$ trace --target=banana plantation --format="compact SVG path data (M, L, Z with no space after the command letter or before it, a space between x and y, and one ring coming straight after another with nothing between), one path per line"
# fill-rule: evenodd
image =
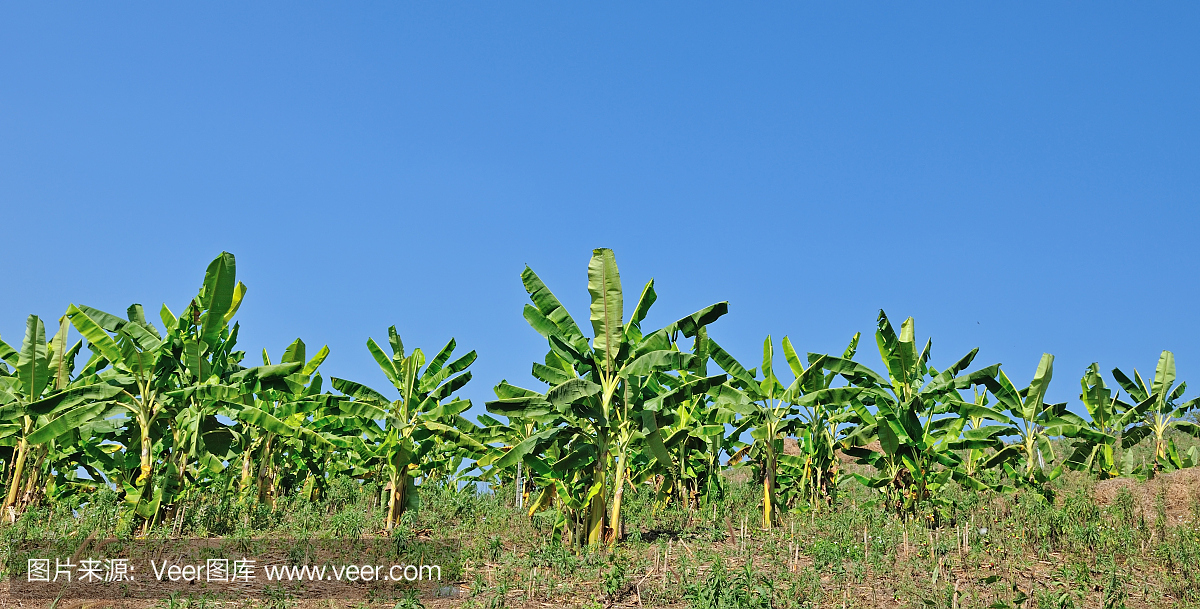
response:
M530 267L519 275L529 298L522 317L546 341L545 357L530 364L531 379L498 382L483 414L460 395L477 355L451 341L432 351L405 345L395 327L365 345L381 371L371 379L325 378L320 368L331 352L296 341L275 352L239 351L237 313L248 289L237 280L234 255L224 252L209 265L195 297L173 310L165 304L155 313L136 303L118 314L75 303L58 318L28 317L24 338L0 343L0 460L3 464L3 517L11 523L38 505L84 506L101 490L118 495L120 522L134 535L175 519L180 509L216 491L235 494L241 502L272 506L286 497L323 498L335 480L351 480L369 489L389 531L433 489L481 489L548 523L552 541L565 547L616 546L626 538L626 497L648 494L656 507L704 514L726 499L734 471L754 486L755 529L779 529L787 516L835 510L851 486L862 486L880 512L937 529L947 518L951 492L1024 493L1053 499L1054 480L1068 471L1097 480L1124 477L1143 480L1200 463L1198 448L1176 448L1176 438L1200 435L1195 399L1187 399L1170 350L1140 371L1089 367L1058 382L1079 383L1077 402L1051 404L1046 397L1055 372L1053 355L1013 365L980 364L973 349L940 370L931 365L932 340L918 337L912 317L896 323L881 310L870 349L854 334L840 353L801 353L789 338L763 338L761 361L738 361L714 339L728 303L668 315L677 321L657 329L644 324L657 297L653 280L626 299L613 251L596 249L586 270L590 309L574 318Z

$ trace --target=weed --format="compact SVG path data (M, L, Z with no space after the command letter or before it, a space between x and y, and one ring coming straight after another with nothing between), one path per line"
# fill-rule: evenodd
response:
M723 562L719 559L713 563L707 576L698 583L688 586L685 596L693 609L739 609L770 608L774 591L769 582L754 572L748 563L732 575L727 572Z
M510 589L508 585L506 584L498 587L489 602L488 607L490 609L500 609L507 606L507 595Z
M625 588L626 584L625 569L622 563L618 561L614 561L613 565L605 574L603 580L603 590L605 597L611 600L617 600L621 595Z
M420 600L416 590L410 590L405 593L405 597L395 604L393 609L425 609L424 605Z
M288 609L296 605L295 601L291 599L291 595L281 586L266 586L263 591L264 597L263 607L266 609Z

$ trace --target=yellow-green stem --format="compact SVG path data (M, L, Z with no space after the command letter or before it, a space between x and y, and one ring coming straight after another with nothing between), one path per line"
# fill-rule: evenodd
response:
M8 492L4 503L3 508L7 509L15 504L21 483L25 464L28 454L28 442L23 438L20 442L11 480L10 480Z

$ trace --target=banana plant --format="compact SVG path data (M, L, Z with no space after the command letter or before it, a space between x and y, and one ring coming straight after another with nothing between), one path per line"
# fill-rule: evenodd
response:
M785 473L798 482L799 492L812 508L834 502L839 481L838 452L846 447L843 433L855 415L850 405L857 399L858 389L837 389L832 384L840 377L832 371L821 375L807 375L808 386L795 386L787 398L799 407L800 422L797 426L797 445L800 455L781 455L781 461ZM799 360L789 342L784 342L785 353L795 375L800 369ZM856 333L843 353L842 360L851 360L856 352L860 334ZM808 361L812 364L820 362L824 366L825 358L809 352Z
M1167 469L1183 469L1197 466L1200 462L1200 447L1193 445L1187 451L1182 453L1176 448L1173 437L1167 440L1166 454L1163 467Z
M789 492L795 487L808 498L814 497L814 488L823 488L833 457L835 439L828 436L836 433L844 419L830 413L839 411L863 391L859 387L831 387L835 375L824 375L825 355L809 354L807 367L799 358L788 337L782 340L783 350L794 379L786 389L776 376L773 365L774 354L772 341L770 335L763 342L762 379L758 379L758 370L747 370L715 342L710 341L713 361L730 375L730 380L717 392L717 404L725 404L740 415L740 428L749 430L753 441L731 455L730 462L734 464L747 455L754 460L762 486L763 528L769 529L778 524L782 505L790 503L779 496L780 481ZM784 437L797 435L813 460L793 457L783 454ZM852 354L857 338L846 352ZM785 480L779 480L782 470Z
M466 468L469 459L476 461L487 453L486 447L476 439L481 429L463 415L471 406L470 400L460 400L445 405L433 420L428 420L425 427L429 434L425 441L424 456L419 462L417 471L423 484L440 484L457 491L464 488L462 483L473 481L471 473L475 468Z
M758 379L758 371L748 370L716 343L710 340L710 348L714 362L730 376L727 385L717 393L717 403L733 410L741 416L740 427L749 428L753 441L731 455L730 462L735 464L747 455L754 460L762 487L763 529L770 529L780 521L776 483L779 457L782 453L784 437L792 434L798 420L795 404L787 398L788 391L773 373L774 348L771 337L767 336L763 343L762 380ZM796 383L802 386L807 376L821 375L820 358L815 364L798 371ZM790 349L790 341L784 337L785 350Z
M224 261L221 274L201 287L201 298L189 303L180 318L175 319L165 305L161 313L168 328L168 337L172 345L174 384L177 388L166 393L166 397L174 401L174 418L170 421L169 468L176 475L164 481L168 485L163 494L175 502L185 498L179 494L188 488L187 478L193 482L219 474L227 463L237 463L238 429L222 424L217 414L230 415L227 405L241 403L233 395L241 391L226 391L232 385L243 384L238 380L250 376L260 383L271 377L286 374L287 370L256 367L251 374L241 364L246 354L235 350L240 325L228 326L245 293L245 286L234 281L232 255ZM207 291L233 288L234 299L226 312L214 324L215 332L196 321L207 317L207 310L202 308L203 296ZM154 331L154 325L144 324L148 330Z
M551 536L569 544L582 544L588 514L586 508L591 499L587 495L594 470L595 452L590 447L587 434L559 434L554 430L563 420L552 408L539 409L535 406L521 411L513 406L527 400L533 404L540 404L547 397L535 391L518 387L503 380L492 389L499 401L507 401L509 405L490 407L504 412L508 422L504 423L488 415L480 415L479 420L485 426L481 441L489 445L489 452L477 462L487 478L502 483L513 480L516 503L530 515L554 506L556 514Z
M1051 404L1045 402L1045 396L1053 374L1054 355L1043 353L1031 382L1026 388L1018 390L1003 370L998 370L996 374L984 376L980 380L1010 414L1012 422L1003 434L1016 439L980 464L983 469L1001 466L1015 479L1025 484L1036 485L1045 492L1044 484L1055 479L1062 473L1062 464L1045 473L1046 463L1055 459L1052 438L1060 436L1073 437L1081 433L1074 420L1063 418L1066 413L1066 403Z
M282 454L318 451L333 445L327 438L311 428L310 422L320 419L329 396L321 393L322 376L316 371L329 354L328 346L324 346L311 358L306 358L306 344L298 338L285 349L278 365L274 364L266 350L262 352L263 371L272 370L287 373L279 376L277 382L264 381L261 373L252 378L246 373L231 378L239 382L236 386L240 399L226 400L222 415L244 422L240 451L241 466L239 488L244 500L252 486L258 489L258 502L274 505L279 492ZM300 461L306 471L291 472L312 481L309 486L310 499L317 478L323 478L323 473L313 458ZM257 477L251 482L255 455L257 455Z
M964 412L965 421L962 444L966 450L962 468L963 474L970 478L977 479L986 471L982 466L988 455L988 450L1002 446L1001 436L1012 421L1006 416L988 407L990 402L988 389L978 384L972 388L974 392L973 407Z
M214 354L223 353L222 347L231 340L228 323L236 311L247 288L235 279L235 261L232 254L223 251L207 268L204 281L196 298L192 299L178 319L164 304L160 315L167 329L165 336L146 320L140 305L129 306L126 319L86 306L71 304L66 316L88 343L89 347L109 368L98 373L105 381L120 386L120 391L112 398L112 405L125 410L136 425L136 434L126 446L138 451L137 477L124 484L125 499L135 513L145 518L147 526L152 526L162 505L170 503L184 475L183 439L176 419L190 403L177 392L194 381L186 380L189 375L197 382L206 382L203 359L211 366ZM155 489L156 454L164 456L165 479L175 483ZM114 458L109 464L119 467L123 464ZM124 479L120 473L113 478Z
M887 370L886 379L857 362L841 358L828 358L823 366L865 390L853 404L858 419L848 436L846 452L879 471L874 477L851 474L865 485L885 492L890 506L901 513L916 514L932 501L934 510L926 516L936 519L941 506L941 492L952 477L971 488L987 488L983 483L964 473L960 467L961 457L955 452L991 442L963 434L965 423L972 413L993 416L997 414L981 406L963 401L957 390L991 373L989 369L967 376L960 376L972 362L979 349L974 349L940 373L929 365L931 339L919 352L916 347L914 324L912 317L905 320L898 336L883 310L878 318L876 336L879 352ZM871 443L877 439L878 449Z
M391 401L381 393L362 384L336 377L331 380L334 388L352 398L354 402L343 402L338 405L341 414L360 416L366 426L383 420L385 434L373 452L388 471L389 487L387 529L392 531L403 511L418 506L417 487L413 473L421 470L423 460L436 443L431 437L447 438L475 454L482 455L487 449L459 429L470 424L460 415L471 406L469 401L456 398L445 402L471 379L471 372L465 370L477 357L473 350L450 362L456 343L452 338L426 365L425 355L419 347L407 356L402 341L393 325L388 330L391 357L372 338L367 341L368 349L400 397Z
M310 483L322 472L313 468L312 459L298 458L299 453L309 454L329 447L330 441L307 428L310 419L329 402L330 394L320 394L321 379L313 372L329 352L326 347L305 364L303 342L298 339L285 352L282 363L272 365L264 349L264 365L245 369L241 366L242 352L230 353L237 331L236 325L231 333L224 333L210 357L177 367L180 383L187 386L167 393L167 397L182 405L172 422L169 468L177 474L173 484L161 492L177 503L204 486L225 469L227 464L242 463L241 493L244 499L247 488L246 469L261 440L267 438L268 449L260 451L260 473L271 475L266 484L259 478L260 500L274 505L278 480L273 464L281 458L289 458L297 465L307 467ZM202 369L201 383L187 377L191 370ZM219 417L235 420L234 425L224 425ZM287 443L287 452L278 447Z
M1072 445L1073 450L1064 463L1067 468L1091 473L1096 479L1102 480L1120 476L1120 467L1115 458L1115 448L1118 436L1138 413L1119 400L1119 394L1115 393L1106 386L1097 363L1093 363L1086 369L1082 378L1080 399L1088 412L1089 421L1069 412L1062 413L1061 417L1072 425L1066 435L1076 438Z
M1175 429L1192 436L1200 438L1200 424L1182 419L1186 414L1197 407L1200 399L1193 399L1182 404L1176 404L1186 390L1186 382L1174 387L1176 372L1174 356L1171 351L1164 350L1160 356L1152 383L1147 385L1135 368L1133 380L1116 367L1111 374L1136 403L1128 409L1132 412L1131 418L1136 417L1142 419L1130 428L1124 430L1121 442L1123 448L1127 449L1138 444L1147 437L1153 436L1155 445L1155 470L1174 469L1182 465L1180 458L1171 459L1171 443L1167 435L1168 430Z
M88 342L89 348L111 366L107 376L122 388L115 402L128 411L136 423L139 435L136 439L140 452L139 473L133 483L148 490L154 467L152 456L154 442L151 436L159 417L163 416L170 402L163 397L165 393L174 389L169 351L170 345L138 323L132 323L87 306L71 305L67 314L71 322Z
M665 435L664 444L673 460L672 468L654 467L657 462L649 461L642 474L632 477L636 483L659 473L663 479L660 495L664 501L672 497L688 509L694 509L725 496L725 488L721 473L721 456L737 449L730 441L734 436L727 433L726 426L735 422L736 414L731 410L713 403L707 394L695 394L691 399L681 402L664 421L662 431Z
M12 375L6 370L0 371L0 445L13 446L13 458L3 506L4 510L21 508L33 498L39 475L50 473L51 467L27 467L32 454L36 462L49 455L49 443L65 435L77 434L82 427L91 423L106 411L105 400L114 395L119 388L104 382L92 374L72 379L75 358L81 347L81 341L67 348L68 324L64 316L56 335L47 341L43 322L38 316L32 315L27 318L26 333L19 352L0 340L0 358L14 367ZM20 489L25 489L26 499L19 499Z
M717 303L655 332L642 332L641 324L656 298L652 280L646 284L628 322L624 321L623 294L616 260L611 249L595 249L588 267L588 290L591 297L590 318L594 337L589 341L559 301L530 268L525 269L521 278L533 304L525 306L524 315L532 327L548 340L550 348L545 364L533 363L533 376L551 386L545 394L529 390L487 403L489 412L519 418L552 417L557 423L526 439L494 463L498 467L512 466L532 453L526 465L534 466L549 446L557 446L558 458L547 466L564 474L556 478L566 496L587 507L582 519L585 532L577 537L592 546L607 539L614 544L620 536L622 499L634 446L644 444L664 469L672 466L659 429L659 413L722 382L724 377L706 377L671 388L656 377L690 368L696 356L678 350L671 337L680 332L688 339L727 311L727 303ZM544 507L554 497L547 489L532 508Z
M679 402L676 408L660 412L660 428L664 438L664 444L672 459L672 466L667 468L657 467L657 462L652 459L645 460L645 466L630 478L636 483L643 482L655 475L662 479L659 491L660 504L674 499L689 509L698 508L702 501L718 500L724 496L724 486L721 474L721 456L737 451L736 440L750 423L748 419L728 434L725 427L734 423L738 416L734 411L717 404L710 393L698 393ZM663 380L686 384L706 377L712 342L708 338L706 329L700 328L692 345L693 365L688 369L679 371L679 377L668 377Z
M383 481L387 479L384 460L378 456L377 449L386 436L385 430L367 413L362 415L360 405L345 402L344 397L321 394L305 398L317 402L314 410L307 414L307 421L297 421L297 426L287 432L299 436L286 441L302 445L305 451L304 465L310 472L304 486L304 494L314 500L322 491L326 482L340 475L364 482ZM320 378L319 374L313 376L310 386L317 386ZM304 439L310 432L319 437L310 442ZM381 504L386 504L388 499L381 494ZM348 411L343 412L343 405L348 406Z
M513 492L514 502L518 508L524 508L528 502L531 494L538 489L537 474L523 468L524 462L519 459L514 466L499 468L492 466L495 462L535 433L542 430L549 421L535 418L526 419L513 416L505 423L486 414L482 414L477 417L479 423L476 438L487 448L487 452L476 461L476 466L482 473L475 481L490 483L497 488L506 488L510 482L514 488ZM523 390L514 387L503 380L494 390L498 397L512 397L523 394Z

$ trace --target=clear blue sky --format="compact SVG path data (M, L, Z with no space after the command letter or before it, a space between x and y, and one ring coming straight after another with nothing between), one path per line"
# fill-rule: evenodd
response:
M363 344L395 323L408 345L434 350L450 337L481 355L465 394L480 404L500 379L533 386L528 369L546 345L523 321L520 271L528 262L586 324L586 264L593 247L614 247L627 293L654 276L660 297L649 321L660 325L718 300L730 300L730 314L712 327L713 336L753 366L765 334L789 335L800 350L839 352L854 331L864 331L864 360L880 368L870 335L880 307L898 320L915 315L919 338L932 335L939 367L978 345L980 365L1003 361L1016 382L1026 383L1044 350L1058 355L1051 398L1074 400L1085 365L1152 368L1161 349L1175 350L1181 377L1200 384L1196 232L1200 225L1200 5L1192 3L736 3L234 3L5 3L0 4L0 201L3 241L0 335L18 343L29 312L54 320L73 301L119 312L132 302L179 309L198 287L206 264L221 250L233 251L249 293L240 314L243 349L279 353L294 337L333 349L323 372L387 387Z

